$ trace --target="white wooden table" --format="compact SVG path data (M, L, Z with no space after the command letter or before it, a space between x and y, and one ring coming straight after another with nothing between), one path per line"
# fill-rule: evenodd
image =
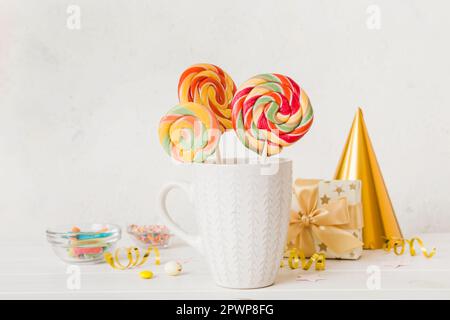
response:
M420 255L411 258L408 265L397 267L389 266L392 262L397 263L399 258L392 253L388 254L380 250L364 251L364 255L359 261L328 260L326 270L321 272L310 271L306 273L317 273L325 279L315 282L295 281L300 270L281 269L275 284L266 288L250 290L236 290L220 288L213 283L204 259L193 250L182 243L176 243L170 248L161 251L162 265L158 267L148 261L141 269L121 271L114 270L105 264L80 266L80 285L79 289L67 285L68 280L73 274L71 269L57 258L44 238L33 244L0 242L0 299L314 299L350 299L380 298L387 299L450 299L450 234L425 234L421 236L429 248L436 246L437 255L431 259L427 259ZM163 268L163 263L170 260L190 260L184 264L184 273L176 277L165 276ZM138 275L138 270L149 269L156 273L152 280L143 280ZM129 244L126 236L118 245L125 246ZM378 289L376 277L379 270L380 287Z

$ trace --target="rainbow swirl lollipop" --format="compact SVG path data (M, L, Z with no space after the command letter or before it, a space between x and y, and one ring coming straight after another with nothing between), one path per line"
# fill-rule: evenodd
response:
M232 101L232 123L239 139L249 149L261 154L267 141L267 155L270 156L281 152L282 148L299 140L311 127L313 119L313 111L308 96L291 78L278 74L260 74L246 81L238 90Z
M190 67L183 72L179 80L178 89L179 100L181 103L188 102L195 102L207 106L216 116L219 122L222 131L232 128L231 117L231 102L236 89L234 82L228 74L220 68L211 64L197 64Z
M172 108L165 116L161 118L159 126L159 136L160 142L166 152L175 159L182 162L204 162L210 155L214 153L218 145L221 133L218 121L213 113L205 106L195 103L187 102L189 103L182 103Z

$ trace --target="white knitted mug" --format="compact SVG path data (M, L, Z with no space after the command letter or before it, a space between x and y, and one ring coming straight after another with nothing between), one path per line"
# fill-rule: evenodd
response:
M265 163L252 163L242 160L228 160L223 164L194 164L194 179L193 183L179 182L169 182L163 188L160 195L161 216L172 232L202 253L206 258L216 283L220 286L232 288L256 288L268 286L274 283L285 245L290 212L292 177L292 161L284 159L270 159ZM184 190L193 204L199 229L199 235L192 235L181 229L172 219L167 212L166 203L167 194L175 187Z

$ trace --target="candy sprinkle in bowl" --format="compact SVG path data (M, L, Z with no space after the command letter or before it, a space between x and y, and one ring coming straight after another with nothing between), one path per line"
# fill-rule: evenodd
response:
M156 224L150 225L140 225L132 224L127 226L127 232L135 244L140 247L147 248L150 246L161 248L168 248L171 236L170 232L167 226L163 225Z
M103 256L105 252L109 252L113 250L117 242L121 237L121 228L113 224L83 224L81 225L64 225L53 228L49 228L46 232L47 238L57 256L67 263L80 264L98 263L104 261Z

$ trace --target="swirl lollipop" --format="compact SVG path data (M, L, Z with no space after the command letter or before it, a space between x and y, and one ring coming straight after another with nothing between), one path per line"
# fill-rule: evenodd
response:
M190 67L183 72L179 80L178 89L178 95L181 103L188 102L195 102L207 106L216 116L219 122L222 131L232 128L231 117L231 101L236 90L236 86L230 76L220 68L211 64L197 64Z
M214 153L218 145L221 133L218 121L213 113L206 107L196 103L189 102L187 103L182 103L170 109L166 115L161 118L159 126L159 135L160 143L168 154L175 159L182 162L204 162L210 155Z
M304 91L289 77L278 74L260 74L246 81L238 90L232 101L232 123L239 139L246 147L260 154L266 149L269 156L279 153L283 147L290 145L299 140L311 127L313 119L313 111L308 97Z

